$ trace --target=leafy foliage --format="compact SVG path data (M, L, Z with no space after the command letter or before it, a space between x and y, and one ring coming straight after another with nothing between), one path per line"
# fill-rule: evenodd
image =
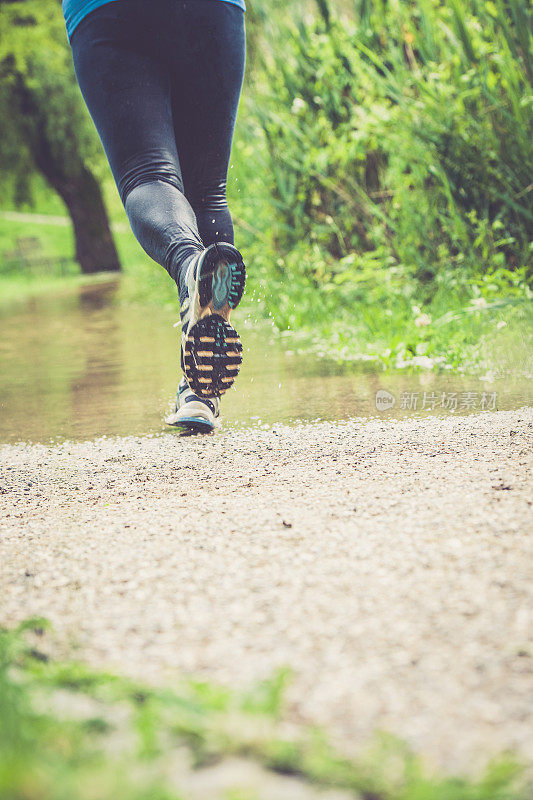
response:
M255 12L253 73L246 88L234 153L238 186L230 180L231 200L241 222L240 236L260 285L259 294L279 328L311 332L318 351L344 357L373 358L388 366L440 366L483 369L479 343L489 340L498 325L526 331L532 320L526 309L530 302L533 162L530 11L524 0L470 0L445 5L437 0L416 0L369 3L365 0L321 0L285 10L275 1L252 2Z
M101 148L77 86L60 7L54 0L19 0L19 2L0 3L0 137L2 141L0 152L0 185L4 193L12 191L14 185L16 199L22 201L31 198L32 177L35 172L32 143L37 139L44 140L49 144L53 158L64 165L65 172L77 170L81 160L101 164Z
M533 167L531 62L528 7L521 0L443 4L435 0L412 0L408 3L359 3L356 19L342 18L335 3L319 2L320 15L310 21L285 20L284 46L273 45L265 66L263 93L254 106L268 144L268 171L277 222L274 245L288 249L309 238L337 259L353 253L378 252L405 268L428 298L436 290L435 277L452 269L471 275L504 266L514 269L529 264L532 218L530 181Z

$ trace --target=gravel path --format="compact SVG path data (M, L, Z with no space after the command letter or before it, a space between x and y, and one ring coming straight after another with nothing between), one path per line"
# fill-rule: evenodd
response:
M204 438L182 438L171 432L152 438L108 439L56 446L22 445L2 447L0 502L0 618L9 625L32 614L44 615L54 623L57 650L105 667L153 681L167 681L179 671L234 685L248 684L287 664L295 673L288 698L293 719L322 723L349 752L364 744L377 727L404 737L433 763L450 770L476 771L491 754L510 748L533 760L533 629L530 467L533 437L533 409L479 415L383 423L320 423L278 428L229 430Z

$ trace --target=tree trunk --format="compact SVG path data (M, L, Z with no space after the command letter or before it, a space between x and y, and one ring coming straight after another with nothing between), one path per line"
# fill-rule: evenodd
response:
M80 174L74 175L65 181L56 179L53 186L65 203L73 224L75 240L75 257L81 268L82 272L87 274L103 271L119 271L121 267L111 231L99 184L87 168L83 167Z
M22 110L27 122L25 129L26 139L37 168L44 176L50 185L61 197L67 206L73 225L75 237L75 258L78 262L82 272L88 274L102 271L115 272L121 269L119 258L114 242L100 187L94 176L85 165L80 153L76 150L63 153L57 145L46 139L45 110L41 109L38 101L19 73L17 85Z
M33 153L36 164L52 187L64 201L72 221L75 239L75 258L84 274L90 274L102 271L119 271L121 267L111 230L100 187L93 175L83 164L75 165L79 168L67 176L61 167L58 171L52 160L44 159L42 151Z

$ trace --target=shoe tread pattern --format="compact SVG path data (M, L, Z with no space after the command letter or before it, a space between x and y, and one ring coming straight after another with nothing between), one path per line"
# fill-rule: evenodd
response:
M227 311L236 308L243 296L246 278L246 271L244 263L237 251L219 244L202 263L200 276L198 284L200 308L205 308L211 304L216 314L222 307L227 307Z
M236 331L227 321L217 314L212 314L201 319L188 331L183 352L183 365L185 377L189 386L200 398L219 397L231 387L239 372L242 361L242 344Z

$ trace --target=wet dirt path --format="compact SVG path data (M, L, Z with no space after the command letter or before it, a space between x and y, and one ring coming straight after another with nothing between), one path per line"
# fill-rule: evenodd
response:
M378 728L400 735L433 763L450 770L475 771L493 754L509 748L530 759L533 755L532 528L531 458L533 439L533 410L525 409L458 418L409 419L395 422L321 423L221 431L207 438L180 438L172 432L145 438L129 437L56 445L14 445L1 448L0 539L0 622L10 625L33 614L51 619L57 653L159 683L184 673L234 685L246 685L288 665L295 674L288 692L289 714L296 720L324 724L343 748L354 753Z

